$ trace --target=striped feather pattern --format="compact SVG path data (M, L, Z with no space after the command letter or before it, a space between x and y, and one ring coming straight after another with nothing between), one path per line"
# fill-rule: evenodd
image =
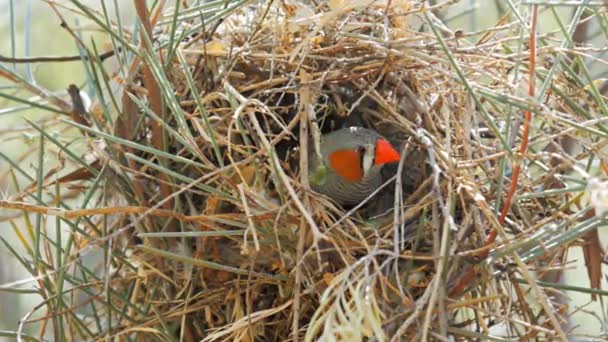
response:
M381 185L382 179L380 173L380 167L374 166L360 182L354 183L346 181L336 174L332 172L330 172L326 181L323 185L317 186L313 186L314 190L322 194L329 196L337 202L343 205L352 205L360 203Z

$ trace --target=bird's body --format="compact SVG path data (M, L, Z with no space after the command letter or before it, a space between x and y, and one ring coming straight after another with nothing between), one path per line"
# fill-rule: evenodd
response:
M338 203L344 205L352 205L360 203L382 184L381 170L384 164L399 161L399 155L382 136L375 131L369 129L357 127L348 127L321 136L320 148L321 160L312 151L310 159L310 174L312 175L324 172L323 177L317 177L311 184L314 190L333 199Z

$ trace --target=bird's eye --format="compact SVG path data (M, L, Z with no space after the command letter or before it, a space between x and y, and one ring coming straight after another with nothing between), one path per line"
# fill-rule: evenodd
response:
M365 154L366 150L365 146L358 146L356 150L361 154Z

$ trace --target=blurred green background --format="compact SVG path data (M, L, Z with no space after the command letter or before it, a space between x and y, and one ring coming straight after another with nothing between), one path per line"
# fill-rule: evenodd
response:
M78 48L70 34L60 26L61 21L45 1L37 0L0 0L0 55L8 57L26 57L71 56L80 54ZM16 159L32 145L37 145L36 132L30 130L26 118L39 120L50 115L40 110L23 109L21 104L0 98L0 151L12 159ZM84 85L87 79L82 61L29 64L4 64L23 77L60 96L67 98L66 88L69 84ZM16 331L19 321L42 300L39 296L4 291L0 291L0 330ZM10 287L15 283L23 283L18 287L28 290L38 285L29 274L6 249L4 245L0 243L0 287ZM65 10L60 13L71 27L81 29L76 32L86 44L91 44L93 39L99 50L106 50L107 38L97 33L93 22L83 22L81 17ZM116 18L119 12L122 24L132 26L135 17L131 2L119 0L120 1L105 1L106 9L112 18ZM0 236L17 250L25 253L9 222L3 219L0 223ZM24 98L29 98L33 95L24 91L0 77L0 92ZM5 198L15 194L15 189L5 176L0 182L0 196ZM37 168L26 160L21 165L31 175L35 177ZM89 6L102 10L101 2L97 0L80 1ZM0 173L5 172L7 164L4 160L0 160ZM70 1L56 1L59 9L64 5L69 5ZM11 212L0 210L0 216L11 217ZM0 337L0 341L14 341L12 337ZM23 179L19 179L21 186L28 185ZM15 220L17 225L23 222ZM53 220L47 222L51 226ZM54 162L49 160L51 166Z

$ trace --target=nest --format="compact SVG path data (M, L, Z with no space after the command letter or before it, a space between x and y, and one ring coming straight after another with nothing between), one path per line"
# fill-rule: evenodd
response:
M279 2L227 6L221 20L204 22L186 10L178 13L180 43L171 48L173 9L160 18L167 30L155 31L138 70L120 93L122 105L114 127L97 123L96 129L79 126L87 135L104 138L103 146L95 145L96 165L107 185L100 198L113 204L110 221L95 219L81 243L94 249L112 239L111 258L103 283L89 286L113 294L100 303L110 320L97 326L90 312L90 336L152 334L163 339L180 336L186 340L376 340L415 340L450 335L462 339L496 336L559 338L559 316L567 311L559 295L551 297L531 278L529 268L545 277L563 262L565 248L553 250L541 243L560 236L577 224L563 208L569 197L562 175L570 173L585 150L580 143L597 144L595 137L577 135L588 120L574 108L591 104L587 92L579 103L563 100L578 90L549 57L536 64L537 74L550 78L541 103L531 100L527 91L530 54L504 48L517 45L519 25L498 25L474 40L465 33L449 30L433 12L412 1L330 1L324 4ZM402 162L384 168L385 185L369 200L355 207L342 207L309 189L308 156L320 135L346 126L372 127L402 152ZM514 181L518 192L502 222L499 215ZM519 130L531 110L536 115L528 133ZM517 154L524 135L530 142L527 156ZM563 153L563 141L570 141L578 152ZM106 224L111 235L103 235L97 227Z

